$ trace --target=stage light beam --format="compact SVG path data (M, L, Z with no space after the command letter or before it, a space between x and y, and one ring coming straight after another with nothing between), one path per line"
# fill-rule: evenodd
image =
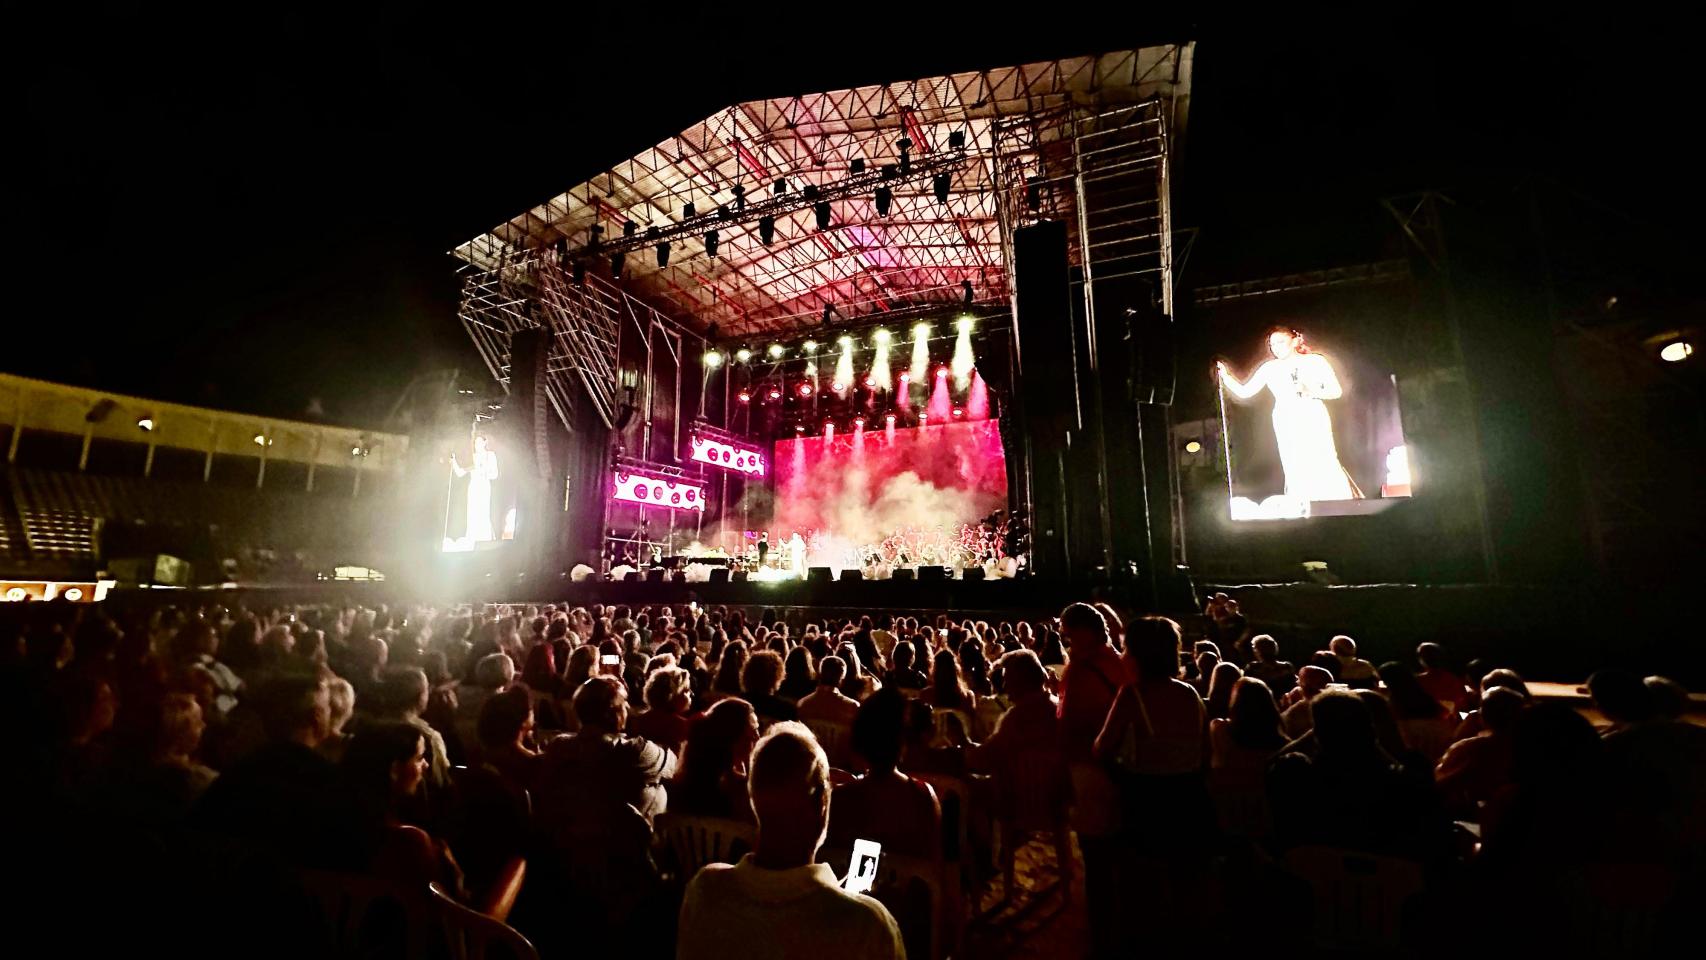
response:
M721 366L723 362L723 356L719 351L713 350L708 350L703 357L703 363L706 368L715 369Z
M778 360L782 358L785 352L785 348L780 343L772 343L768 349L768 354L771 359Z
M1667 362L1680 362L1690 357L1694 351L1692 344L1686 341L1677 341L1666 345L1660 351L1660 358Z
M876 343L875 358L869 377L874 381L871 385L882 391L888 391L893 381L890 366L889 358L891 335L887 329L879 329L873 334Z
M956 323L958 334L951 368L954 376L956 389L963 390L967 387L970 375L975 365L971 337L973 322L970 316L962 316Z
M931 327L928 323L920 322L913 327L913 345L909 373L911 382L923 382L927 375L929 363L928 345L927 343Z
M751 358L752 354L750 350L744 347L737 350L735 354L736 359L742 363L748 362Z
M841 393L849 386L855 382L854 375L854 355L855 347L852 336L843 335L838 342L841 348L835 372L835 387L837 394Z

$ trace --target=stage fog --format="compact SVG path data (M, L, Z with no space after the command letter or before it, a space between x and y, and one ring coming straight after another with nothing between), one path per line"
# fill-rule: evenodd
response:
M770 530L773 540L785 541L797 532L806 543L806 565L853 569L868 565L873 555L885 564L954 564L981 519L1007 506L1006 468L997 422L987 420L899 429L877 427L777 442L775 450L776 507Z

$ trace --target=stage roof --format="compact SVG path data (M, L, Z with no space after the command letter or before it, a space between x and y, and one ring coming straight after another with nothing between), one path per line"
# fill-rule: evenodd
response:
M1182 137L1188 107L1193 45L1160 46L738 104L725 109L456 248L455 255L477 269L496 269L517 252L559 246L608 275L608 257L595 261L594 226L602 227L601 242L621 241L625 222L633 221L639 239L650 228L668 229L682 221L686 204L695 206L694 233L672 236L669 265L659 268L652 242L626 255L620 284L626 291L697 329L716 322L725 337L784 331L816 323L826 304L841 318L960 301L967 280L977 302L1002 302L1009 296L996 184L998 163L1015 164L1015 149L1043 152L1070 112L1161 99L1175 144ZM758 221L736 215L720 229L717 256L708 256L698 224L721 205L735 207L737 185L749 204L774 201L779 178L788 197L814 186L831 198L832 226L819 231L813 206L797 204L776 216L772 244L761 243ZM935 175L896 179L889 216L879 216L873 191L839 192L862 160L868 181L885 165L899 164L901 138L911 139L911 169L942 172L949 177L947 203L937 201ZM948 141L956 130L966 135L962 163Z

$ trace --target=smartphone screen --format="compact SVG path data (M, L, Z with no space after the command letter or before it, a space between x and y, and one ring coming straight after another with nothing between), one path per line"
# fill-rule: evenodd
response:
M881 845L873 841L862 839L856 839L854 845L844 886L849 892L868 893L874 886L881 854Z
M601 663L606 666L611 666L618 665L621 661L620 655L614 655L606 654L601 657Z

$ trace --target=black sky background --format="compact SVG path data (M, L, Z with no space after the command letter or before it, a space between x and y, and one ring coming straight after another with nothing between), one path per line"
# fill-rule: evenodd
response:
M1474 8L1472 16L1396 10L1373 19L1152 15L1136 9L1050 20L983 9L976 27L921 8L845 7L808 24L781 8L716 8L689 17L646 6L544 17L490 5L445 16L395 4L325 13L295 6L231 19L114 4L66 10L22 33L10 127L18 221L10 235L13 296L1 369L26 375L277 416L297 416L318 396L330 421L375 425L413 376L449 366L481 369L455 318L457 281L449 248L733 102L1193 38L1199 42L1188 143L1178 172L1176 225L1200 229L1185 278L1189 285L1376 259L1395 252L1379 196L1476 180L1552 177L1650 226L1653 236L1680 249L1700 249L1696 133L1702 88L1684 48L1687 31L1563 11Z

